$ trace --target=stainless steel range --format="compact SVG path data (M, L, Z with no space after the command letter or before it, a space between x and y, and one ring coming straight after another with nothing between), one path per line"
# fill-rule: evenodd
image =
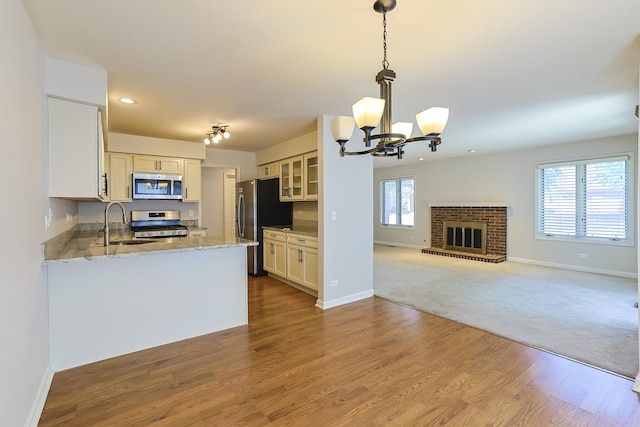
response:
M188 235L187 227L180 222L180 211L174 210L172 211L131 211L131 227L134 237L148 238L157 237L184 237Z

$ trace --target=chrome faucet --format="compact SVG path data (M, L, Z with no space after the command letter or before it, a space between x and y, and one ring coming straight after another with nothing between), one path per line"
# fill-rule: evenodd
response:
M109 210L112 205L117 205L122 209L122 214L123 224L127 223L125 208L121 202L117 201L112 201L105 207L105 215L104 238L104 246L108 246L110 240L109 217Z

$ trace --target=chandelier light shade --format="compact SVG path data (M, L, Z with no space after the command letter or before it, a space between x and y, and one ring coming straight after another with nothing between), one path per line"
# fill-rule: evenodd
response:
M411 138L414 123L400 122L392 124L392 83L397 74L388 68L387 47L386 14L396 8L396 0L376 0L373 6L374 10L383 15L383 69L375 76L380 88L380 98L366 97L352 105L353 117L339 116L332 120L330 126L333 137L340 146L340 156L370 154L375 156L396 157L401 160L404 152L404 146L408 143L419 141L429 141L430 150L435 152L437 147L441 142L440 135L444 130L448 121L449 109L440 107L432 107L416 115L418 126L423 135ZM345 143L351 138L354 128L354 124L364 132L363 141L365 145L365 149L361 151L346 151ZM379 128L380 133L372 134L374 128ZM373 141L377 141L375 146L371 147Z
M413 123L407 122L397 122L392 125L392 133L395 133L403 135L407 139L411 138L412 133L413 129Z
M340 116L332 120L330 124L331 131L333 136L336 141L342 141L347 142L351 137L353 132L355 121L353 117L345 116Z
M373 129L378 125L384 112L385 100L383 99L369 97L365 97L353 104L352 109L354 118L357 125L360 129L369 127Z
M421 131L425 135L438 135L443 132L448 120L449 113L449 109L440 107L432 107L416 115L416 120Z
M217 126L212 126L212 130L207 132L206 133L205 144L209 145L211 143L218 144L223 138L226 139L230 138L231 134L229 133L227 129L230 125L215 125Z

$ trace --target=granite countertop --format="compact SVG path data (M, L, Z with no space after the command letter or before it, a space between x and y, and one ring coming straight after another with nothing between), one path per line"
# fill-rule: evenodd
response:
M292 233L305 235L314 237L318 237L318 232L316 227L291 226L285 226L287 227L279 226L262 226L263 230L270 230L279 231L287 233Z
M43 263L48 264L60 262L89 261L93 260L143 255L144 254L178 252L215 249L217 248L257 246L257 242L245 239L237 238L226 240L215 237L179 237L154 239L132 238L130 232L114 230L111 234L111 241L131 240L151 242L142 244L126 245L110 245L106 247L102 244L104 237L102 232L90 231L75 232L65 243L55 250L49 253L45 252Z

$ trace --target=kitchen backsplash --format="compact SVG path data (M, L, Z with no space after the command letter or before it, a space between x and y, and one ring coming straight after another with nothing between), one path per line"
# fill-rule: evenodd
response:
M293 202L293 224L294 228L299 227L309 228L309 227L317 229L318 225L318 202L313 202L305 201L303 202Z

